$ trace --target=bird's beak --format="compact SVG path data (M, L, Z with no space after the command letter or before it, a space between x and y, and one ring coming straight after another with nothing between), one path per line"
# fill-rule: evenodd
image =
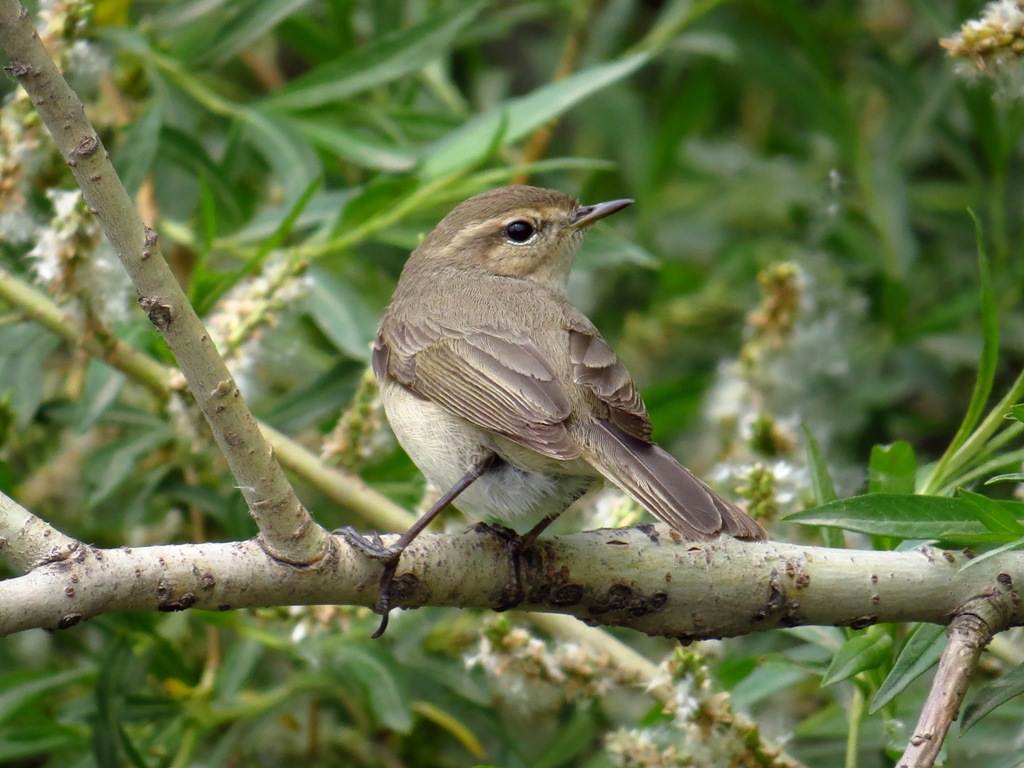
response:
M569 223L564 229L573 230L589 226L600 219L604 218L621 210L633 203L633 199L619 199L596 204L580 206L576 208Z

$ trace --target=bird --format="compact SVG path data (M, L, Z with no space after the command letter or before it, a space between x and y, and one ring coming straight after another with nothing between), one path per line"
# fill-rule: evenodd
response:
M440 511L451 503L472 519L533 526L524 537L512 536L512 551L521 548L584 494L608 480L688 540L706 540L723 534L744 540L765 541L768 535L756 521L709 487L652 440L652 422L631 375L591 321L569 301L567 290L568 275L585 233L596 222L634 203L626 198L586 206L560 191L518 184L485 191L464 201L444 217L408 258L380 325L372 353L372 368L379 385L384 412L398 442L432 485L446 493L389 548L350 529L342 531L348 541L385 564L377 610L383 618L375 638L387 627L391 585L401 553Z

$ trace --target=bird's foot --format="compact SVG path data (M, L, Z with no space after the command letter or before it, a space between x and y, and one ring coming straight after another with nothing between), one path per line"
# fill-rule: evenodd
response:
M406 547L393 545L385 547L378 533L374 532L370 538L348 526L334 531L365 556L383 564L379 587L379 597L374 610L381 615L381 621L376 631L371 635L372 640L382 636L387 628L391 609L393 584L401 555Z
M495 610L501 612L509 610L519 605L525 598L525 592L522 585L521 572L521 556L525 547L532 543L532 539L520 535L510 528L495 524L477 523L469 527L470 531L495 536L504 546L509 560L509 581L504 590Z

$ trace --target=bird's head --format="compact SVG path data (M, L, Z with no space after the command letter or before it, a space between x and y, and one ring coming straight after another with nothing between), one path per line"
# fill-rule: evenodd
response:
M535 280L551 287L563 287L583 236L591 224L630 205L632 200L622 199L584 206L575 199L560 192L531 186L509 186L486 191L463 202L444 218L416 251L417 258L483 270L495 274Z

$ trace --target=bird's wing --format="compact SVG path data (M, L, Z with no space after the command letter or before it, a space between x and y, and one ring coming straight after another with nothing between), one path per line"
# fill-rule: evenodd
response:
M709 538L724 533L740 539L762 540L767 537L761 526L730 502L721 496L651 441L651 424L647 411L627 370L611 349L588 323L576 317L570 332L570 355L575 383L587 389L596 399L595 420L578 424L576 438L582 444L584 457L604 475L660 519L691 539Z
M570 341L570 357L574 382L589 391L596 400L601 412L596 415L611 422L628 434L646 442L650 442L652 427L646 408L628 371L605 341L596 332L583 328L569 329Z
M379 380L390 377L418 396L436 403L479 427L492 431L546 456L557 459L576 459L581 453L564 426L572 410L567 395L541 350L526 336L505 337L482 331L457 332L432 324L393 323L378 336L373 355L374 370Z
M606 477L660 519L690 539L705 539L724 534L744 540L764 540L768 537L759 524L730 502L715 492L658 446L638 439L610 423L594 420L580 437L586 459Z

